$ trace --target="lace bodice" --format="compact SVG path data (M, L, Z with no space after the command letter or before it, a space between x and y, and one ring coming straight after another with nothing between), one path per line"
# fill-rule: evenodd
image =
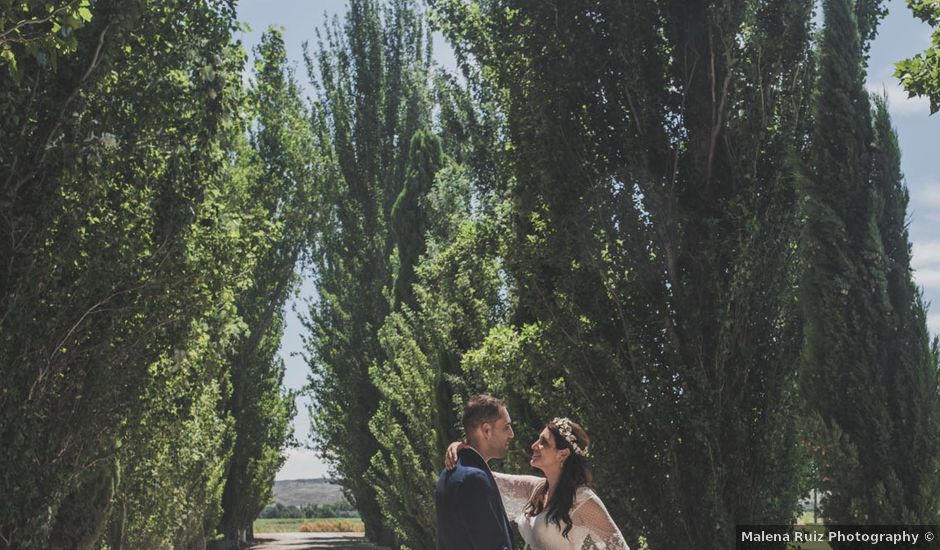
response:
M530 497L544 480L540 477L523 475L513 475L493 472L508 516L511 520L516 522L528 549L535 550L629 550L627 544L598 496L589 487L583 486L578 488L570 514L572 521L572 528L565 539L560 528L546 520L547 511L532 517L525 516L523 510Z

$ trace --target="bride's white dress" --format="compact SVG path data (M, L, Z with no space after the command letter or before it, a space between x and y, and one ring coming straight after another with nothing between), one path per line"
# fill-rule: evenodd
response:
M528 549L535 550L630 550L600 499L589 487L583 486L578 488L570 514L573 525L566 538L562 535L562 531L555 524L546 521L547 511L532 517L525 516L523 509L531 496L545 479L539 477L524 475L515 475L493 472L509 519L516 522Z

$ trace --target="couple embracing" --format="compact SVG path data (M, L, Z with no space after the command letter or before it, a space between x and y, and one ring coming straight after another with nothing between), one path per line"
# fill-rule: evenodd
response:
M462 421L467 438L466 443L452 442L445 454L445 466L436 486L436 497L439 550L513 550L512 530L508 518L516 522L528 550L629 550L621 534L599 498L590 487L591 475L588 464L590 441L586 432L577 424L566 418L557 418L547 423L532 446L530 464L541 471L545 477L505 474L491 471L487 463L490 459L503 458L514 435L510 417L503 401L488 395L479 395L470 399L466 405Z

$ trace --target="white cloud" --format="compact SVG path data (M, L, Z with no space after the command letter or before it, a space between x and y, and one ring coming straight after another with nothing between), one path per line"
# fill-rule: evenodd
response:
M276 480L304 479L319 478L328 476L327 466L323 463L314 451L307 449L289 449L287 452L287 459L284 465L276 475Z
M911 202L910 206L915 208L919 207L930 208L940 208L940 182L932 179L914 186L909 186L911 197Z
M940 335L940 314L931 314L927 316L927 323L928 329L931 335Z
M924 287L927 289L940 287L940 267L936 267L932 268L927 268L919 269L914 271L914 279L916 284Z
M894 117L901 117L915 115L921 115L926 116L930 113L929 108L930 104L928 99L924 97L916 96L909 99L907 91L893 81L884 82L886 81L877 82L869 81L866 86L869 92L880 95L887 94L889 112Z
M935 266L940 267L936 264L940 264L940 240L935 241L928 241L914 242L912 245L912 266L916 269L926 268L929 266Z

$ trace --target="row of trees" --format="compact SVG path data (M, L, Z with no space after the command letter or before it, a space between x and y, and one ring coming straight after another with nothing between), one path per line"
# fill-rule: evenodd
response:
M822 3L824 27L817 33L812 0L643 3L432 0L428 13L409 0L350 0L346 18L329 25L307 68L318 89L312 125L321 159L323 232L317 242L314 275L319 295L311 307L309 353L315 396L313 415L318 444L360 509L370 539L419 549L435 548L433 487L445 443L456 438L461 401L472 392L487 391L506 398L517 427L516 451L504 468L521 469L526 447L546 418L562 414L582 420L595 439L595 480L607 506L629 539L644 537L651 548L732 548L735 524L792 522L800 495L822 488L826 520L845 523L936 523L940 518L940 437L936 342L930 343L921 296L912 280L905 217L907 200L898 147L883 98L870 98L864 87L867 50L886 11L879 0L828 0ZM442 30L454 48L464 79L450 79L429 62L428 20Z
M0 506L0 545L13 548L126 548L201 547L218 532L237 539L264 507L289 434L293 395L280 389L283 367L276 355L298 259L306 261L317 290L307 321L315 438L376 542L434 549L433 487L444 446L456 438L461 402L472 392L487 391L507 398L518 429L515 452L505 468L522 469L527 443L551 415L575 416L593 433L597 489L631 543L642 536L652 548L731 548L737 523L789 523L802 493L821 487L829 521L937 523L940 444L936 342L930 343L920 294L912 282L899 151L884 102L864 92L865 54L884 10L879 0L826 0L821 34L814 31L812 0L644 3L432 0L428 12L414 0L350 0L347 15L327 25L305 59L315 98L304 101L276 31L261 41L250 86L242 84L244 55L233 41L234 1L27 1L1 11L0 284L0 481L8 496ZM432 63L431 23L450 39L463 75L449 76ZM909 82L929 82L930 51L908 67ZM927 2L911 2L934 24Z
M0 548L200 548L220 533L232 540L247 531L269 499L274 475L283 463L282 449L290 440L294 395L282 389L283 366L276 354L283 330L282 309L296 282L295 267L308 237L312 174L316 158L308 130L309 113L288 70L280 37L271 32L257 51L253 83L247 90L242 81L244 54L232 38L236 23L233 3L225 1L9 1L2 6L2 86L0 90L0 380L0 484L5 496L0 507Z
M347 501L342 501L338 503L317 505L317 504L301 506L289 505L284 505L280 503L271 504L265 507L261 512L259 518L329 518L358 517L358 513Z

